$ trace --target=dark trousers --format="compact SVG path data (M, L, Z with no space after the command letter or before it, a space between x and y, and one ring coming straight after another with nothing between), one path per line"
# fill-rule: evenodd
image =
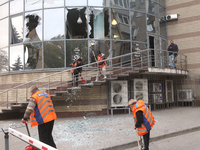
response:
M72 86L73 86L75 82L76 84L76 88L78 85L78 81L79 83L78 79L79 81L79 74L78 73L76 74L77 73L72 73Z
M150 134L150 130L147 134L143 135L144 146L144 150L149 150L149 144Z
M54 124L54 120L40 125L38 127L39 140L44 143L49 145L55 148L56 148L56 146L53 139L52 135L52 131Z

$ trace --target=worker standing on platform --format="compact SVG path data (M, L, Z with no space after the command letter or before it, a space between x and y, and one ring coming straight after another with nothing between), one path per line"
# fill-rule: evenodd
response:
M138 100L131 99L128 103L128 106L131 108L133 115L135 123L134 129L138 128L138 134L139 136L143 136L144 146L144 150L149 150L149 143L150 135L150 131L153 127L155 123L154 117L153 116L151 112L145 104L144 101L140 100L136 101Z
M105 79L106 79L106 66L107 66L106 62L105 54L104 54L99 51L98 52L97 60L98 64L97 62L98 67L96 79L97 82L99 79L100 73L102 73L104 77L102 78ZM104 59L105 61L103 61Z
M24 116L21 121L23 122L21 123L26 123L30 116L30 119L31 127L38 126L38 130L39 138L40 141L53 147L56 148L52 135L52 132L54 124L54 120L57 119L57 118L50 95L45 92L39 91L39 89L35 86L31 86L30 89L31 94L32 94L30 98L29 103L26 109Z

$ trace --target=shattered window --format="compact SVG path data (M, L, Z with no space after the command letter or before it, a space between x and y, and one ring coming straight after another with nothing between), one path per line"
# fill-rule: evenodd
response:
M23 41L23 17L21 16L17 16L19 17L15 17L11 18L11 34L10 38L11 44L19 43Z
M90 7L88 10L89 17L88 15L89 21L89 36L90 38L103 39L108 38L109 40L109 9L105 8L96 8Z
M25 62L25 69L38 69L42 68L42 43L40 42L41 43L36 43L24 44L24 48Z
M86 7L82 7L84 8L66 8L66 21L65 25L66 29L66 39L83 39L87 38L87 30L86 13Z
M130 23L129 18L129 11L120 9L116 9L114 8L112 9L111 10L111 28L112 38L115 39L130 40L130 26L129 21Z
M25 29L24 34L25 32L24 37L24 42L41 41L42 37L42 18L41 20L42 15L42 11L36 11L38 12L34 12L26 13L25 16L25 26L24 31Z
M50 9L44 10L44 40L62 39L64 38L64 9L62 8L58 8L60 9ZM58 16L60 17L57 17Z

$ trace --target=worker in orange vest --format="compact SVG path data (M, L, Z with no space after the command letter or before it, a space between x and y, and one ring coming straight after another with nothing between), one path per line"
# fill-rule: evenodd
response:
M52 132L54 124L54 120L57 119L57 115L56 115L50 95L45 92L39 91L39 89L35 86L31 86L30 89L31 94L32 94L30 98L29 103L26 109L24 116L21 121L23 122L21 123L26 123L29 118L30 118L31 127L38 126L38 130L39 138L40 141L53 147L56 148L52 135Z
M103 79L106 79L106 65L107 67L106 61L102 61L106 59L105 56L105 54L104 54L99 51L98 50L97 62L98 62L97 66L98 64L97 76L96 77L96 81L100 80L99 79L99 76L102 71L103 77L104 75ZM100 62L101 61L103 62Z
M80 66L84 65L82 64L82 60L80 57L79 59L73 62L72 64L72 68L75 68L77 69L73 69L71 70L72 76L72 87L74 85L74 81L76 83L76 87L78 87L78 84L79 76L81 76L82 70L82 66L81 68ZM76 67L80 67L79 68L76 68Z
M154 117L153 116L151 112L145 104L144 101L140 100L136 101L138 100L131 99L128 103L128 106L131 108L133 115L135 123L134 129L138 128L138 134L139 136L143 136L144 146L144 150L149 150L149 145L150 131L153 127L155 123Z

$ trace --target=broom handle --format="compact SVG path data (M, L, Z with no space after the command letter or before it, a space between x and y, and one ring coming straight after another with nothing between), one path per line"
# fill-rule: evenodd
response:
M25 124L27 131L27 132L30 137L30 134L27 123L26 121Z
M137 129L136 130L136 134L138 146L139 150L141 150L140 144L139 141Z

